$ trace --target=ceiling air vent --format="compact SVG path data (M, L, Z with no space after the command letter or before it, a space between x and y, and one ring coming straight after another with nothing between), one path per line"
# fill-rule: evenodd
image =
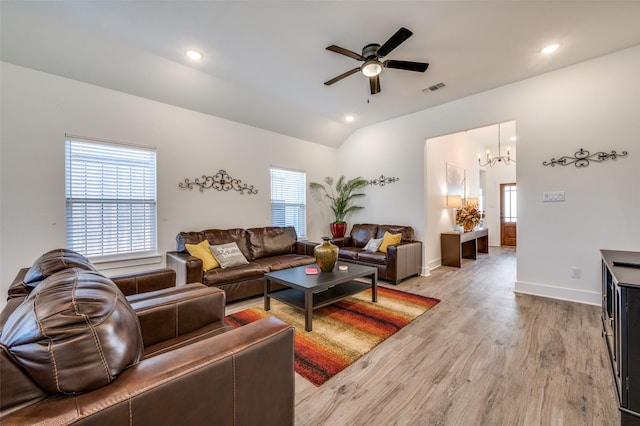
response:
M426 93L429 92L433 92L446 86L444 83L441 82L434 85L428 87L422 90L422 91Z

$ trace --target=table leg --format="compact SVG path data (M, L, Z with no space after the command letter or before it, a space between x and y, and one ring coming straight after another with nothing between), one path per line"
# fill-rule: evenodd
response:
M486 236L479 237L477 240L477 248L478 252L483 253L489 253L488 239L488 235L484 235Z
M264 310L269 312L270 308L270 295L269 297L271 287L269 279L265 278L264 281Z
M377 268L376 271L372 276L372 302L377 302Z
M471 239L471 240L463 242L461 245L461 249L462 253L461 257L463 258L476 260L477 258L477 240L475 239Z
M313 305L313 293L309 291L310 292L305 292L305 331L309 332L312 331L312 327Z

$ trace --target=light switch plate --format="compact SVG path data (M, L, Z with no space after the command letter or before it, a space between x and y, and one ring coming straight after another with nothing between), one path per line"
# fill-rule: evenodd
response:
M543 192L543 202L564 202L565 200L565 195L564 191L551 191L549 192Z

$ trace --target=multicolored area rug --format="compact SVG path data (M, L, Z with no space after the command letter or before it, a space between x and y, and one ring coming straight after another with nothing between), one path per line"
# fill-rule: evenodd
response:
M313 320L313 332L304 332L304 313L273 299L271 301L271 310L267 312L259 306L226 316L227 323L236 327L273 315L295 327L295 371L317 386L321 385L393 334L438 303L438 299L421 296L386 287L378 286L378 303L371 303L371 289L314 311Z

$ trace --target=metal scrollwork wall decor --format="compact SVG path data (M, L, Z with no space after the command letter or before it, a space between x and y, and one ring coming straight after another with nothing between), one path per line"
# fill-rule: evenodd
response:
M221 192L233 190L244 194L245 192L249 194L257 194L258 190L252 185L243 184L240 179L231 178L226 171L221 169L219 172L211 176L203 175L202 180L199 178L195 178L194 181L190 181L189 178L185 178L183 182L179 182L178 187L183 190L193 190L194 185L199 187L199 191L203 193L205 189L214 189Z
M395 177L386 177L382 174L379 178L370 180L369 183L371 185L375 185L384 186L387 184L393 183L399 181L399 178Z
M543 161L543 165L555 167L556 164L566 166L573 164L578 168L589 166L590 162L602 162L609 159L615 160L619 157L622 158L628 155L628 151L622 151L620 154L613 150L609 153L601 152L597 152L592 154L588 151L581 148L580 150L575 153L573 157L569 156L563 156L557 159L553 158L548 161Z

